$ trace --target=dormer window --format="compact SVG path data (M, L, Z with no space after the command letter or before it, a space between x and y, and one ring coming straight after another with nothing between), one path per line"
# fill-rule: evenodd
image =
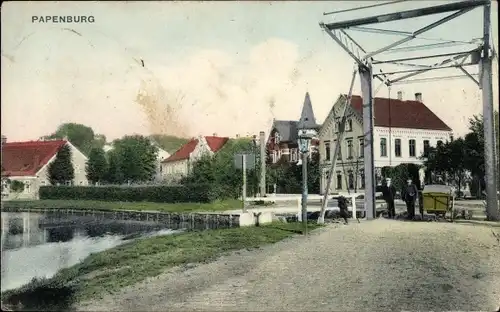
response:
M279 144L280 142L280 136L279 132L275 132L274 137L275 144Z
M346 125L346 130L347 132L351 132L352 130L352 119L348 119Z

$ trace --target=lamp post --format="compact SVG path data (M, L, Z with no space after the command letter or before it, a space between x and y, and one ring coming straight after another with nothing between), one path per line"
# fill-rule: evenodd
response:
M257 174L256 170L257 168L256 164L257 162L258 161L254 161L254 165L252 179L252 188L253 196L256 197L257 197L257 187L256 183L257 178ZM256 160L257 160L257 147L259 142L256 135L253 135L252 139L253 147L253 152L255 159Z
M302 198L301 203L302 221L304 228L304 234L307 234L307 201L308 193L307 172L308 156L310 143L313 137L306 129L300 129L299 132L299 136L298 141L302 159Z

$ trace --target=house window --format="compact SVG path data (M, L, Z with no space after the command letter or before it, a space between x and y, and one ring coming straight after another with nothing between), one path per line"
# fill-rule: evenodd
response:
M412 157L416 157L416 146L415 142L416 143L414 139L410 139L409 142L409 156Z
M336 180L337 178L336 188L338 189L342 189L342 176L340 170L338 173L337 171Z
M275 132L274 137L275 144L279 144L280 142L280 136L279 132Z
M383 157L387 157L387 139L385 138L381 138L380 145L380 156Z
M274 150L272 152L272 162L275 163L277 162L277 152L278 151Z
M352 171L349 171L348 174L348 185L349 189L354 189L354 175Z
M365 187L365 178L364 169L361 169L360 172L360 186L363 190Z
M401 157L401 139L395 139L395 156L397 157Z
M430 144L429 140L425 140L423 141L424 149L423 156L426 157L427 157L428 154L430 149Z
M337 120L335 120L334 125L334 131L336 134L339 130L339 124Z
M339 147L338 146L339 150L337 157L337 160L341 160L342 159L342 155L340 154L342 154L342 150L341 145ZM337 141L334 141L334 145L335 144L337 144ZM338 147L335 145L335 149L336 148Z
M325 160L330 161L331 161L331 146L329 141L326 141L324 145L325 145Z
M347 158L350 159L353 157L352 148L352 140L347 140Z
M359 150L358 152L359 158L363 158L364 156L364 138L359 138L359 142L357 143L359 143L358 148L359 146Z
M290 158L291 162L297 162L298 160L298 149L294 148L290 150Z
M347 119L346 125L346 129L344 129L348 132L351 132L352 130L352 121L350 118L348 121Z

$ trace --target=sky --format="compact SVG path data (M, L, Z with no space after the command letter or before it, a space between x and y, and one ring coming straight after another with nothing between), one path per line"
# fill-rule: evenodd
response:
M357 11L324 16L322 12L327 12L374 4L374 1L236 2L41 2L3 2L1 10L1 131L10 141L31 140L53 132L61 123L74 122L88 125L111 140L127 134L148 134L157 133L184 136L211 135L228 136L256 134L260 131L269 131L273 118L295 120L299 118L305 94L309 92L317 120L322 123L339 94L348 93L354 67L354 60L319 27L319 21L332 22L440 4L446 1L409 1ZM481 92L473 81L467 78L435 81L378 87L378 81L374 81L375 96L395 98L398 91L403 91L403 99L413 99L416 92L421 92L424 103L452 128L457 136L466 134L468 117L482 112ZM482 8L478 8L430 31L402 46L436 43L436 38L466 42L482 36ZM404 37L394 35L376 34L350 30L349 34L367 51L373 51ZM366 26L403 31L414 31L451 13ZM461 51L473 48L474 44L464 45L414 52L393 52L374 57L379 60ZM93 16L93 23L60 23L33 21L35 16ZM494 106L498 108L498 63L494 62ZM462 74L456 69L423 74L414 78ZM492 16L493 42L498 51L498 18L496 13ZM405 67L376 66L373 70L386 72L409 69ZM357 78L353 93L360 94L360 83ZM428 65L443 59L421 61ZM498 11L497 2L493 1L492 12ZM478 72L477 66L470 66L470 73Z

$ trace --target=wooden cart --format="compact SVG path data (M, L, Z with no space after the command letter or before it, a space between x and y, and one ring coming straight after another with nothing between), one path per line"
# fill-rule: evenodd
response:
M423 206L423 210L428 213L434 214L438 217L445 217L447 212L450 212L451 217L453 218L454 199L453 190L451 186L443 185L425 185L423 192L422 190Z

